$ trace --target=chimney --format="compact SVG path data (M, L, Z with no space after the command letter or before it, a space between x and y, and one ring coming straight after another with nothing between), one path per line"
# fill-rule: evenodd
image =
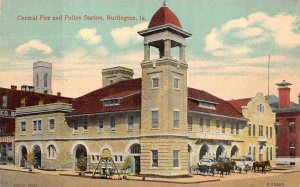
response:
M57 92L57 96L60 97L61 97L61 92Z
M127 68L119 66L117 67L107 68L102 70L102 85L103 87L108 86L115 83L120 81L133 79L133 75L134 73L132 69Z
M11 90L17 90L17 86L13 85L11 85Z
M278 86L279 98L279 107L282 108L289 108L290 106L290 89L291 88L287 87L293 84L286 82L284 79L281 83L275 84Z

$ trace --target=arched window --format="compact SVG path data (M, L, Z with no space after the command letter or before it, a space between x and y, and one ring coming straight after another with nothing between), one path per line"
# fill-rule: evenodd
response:
M44 75L44 87L47 87L48 83L47 81L48 79L48 74L46 72Z
M53 145L49 145L47 149L48 151L48 158L54 159L55 157L56 159L56 149Z
M39 87L39 76L37 72L36 77L36 87Z

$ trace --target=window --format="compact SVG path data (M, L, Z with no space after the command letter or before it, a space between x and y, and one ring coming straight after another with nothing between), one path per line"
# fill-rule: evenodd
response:
M37 72L36 77L36 87L39 87L39 76Z
M159 118L158 114L158 110L153 110L152 112L151 110L152 118L152 128L158 128L159 123L158 120L158 116Z
M231 134L234 134L234 124L232 122L231 127Z
M268 134L269 127L266 127L266 137L268 137L269 133Z
M277 158L279 154L279 150L278 147L275 148L276 156Z
M259 136L263 136L263 126L261 125L259 125Z
M236 123L236 133L238 136L239 132L239 125L240 124Z
M113 106L120 105L120 100L118 99L111 99L109 100L104 100L103 102L105 107L106 106Z
M74 120L73 123L73 132L76 133L78 132L78 124L77 120Z
M270 160L274 159L273 158L273 151L271 146L270 148Z
M26 122L25 121L21 121L21 133L24 132L26 132Z
M203 125L204 121L203 123L203 117L201 115L199 118L199 122L200 132L203 132Z
M178 150L173 150L173 167L179 167L179 155L180 151Z
M43 121L39 120L33 120L33 132L36 133L41 133L42 129L42 125L41 122Z
M251 124L249 124L248 127L248 136L251 136Z
M251 146L249 146L248 153L248 154L251 158Z
M180 79L175 77L174 80L174 86L173 84L174 88L175 89L179 89L179 85Z
M270 127L270 138L272 138L272 127Z
M49 119L49 131L52 131L53 132L55 128L55 119Z
M84 132L87 132L88 130L88 121L89 120L85 119L83 121L83 128Z
M188 116L188 131L192 131L193 117L192 116Z
M116 117L112 116L110 118L110 131L115 131L115 118Z
M103 130L103 118L99 118L98 121L98 130L101 131Z
M129 114L131 115L128 115L128 131L132 131L134 128L134 118L133 114Z
M208 101L199 101L199 105L197 106L204 108L216 110L216 107L217 103L213 103Z
M173 126L174 128L178 128L180 127L179 123L180 125L180 116L178 115L180 115L179 111L173 111Z
M260 112L264 112L264 106L262 104L258 104L260 105L257 105L257 111Z
M48 86L47 82L48 78L48 74L46 72L44 75L44 87L47 87Z
M23 98L21 100L21 107L25 107L26 105L26 100L27 99Z
M253 147L253 159L251 160L256 161L256 149L257 148Z
M275 123L275 133L278 134L280 133L280 125L276 125Z
M266 160L269 160L269 148L267 146L266 151Z
M220 129L220 121L218 120L216 120L216 132L218 133Z
M224 121L223 120L222 127L222 133L225 133L226 122Z
M48 151L48 157L49 159L53 159L56 158L56 149L53 145L49 145L47 149Z
M290 121L292 122L289 122L289 132L291 133L295 133L296 131L296 123L294 121Z
M210 119L208 118L206 118L206 131L209 132L210 130Z
M253 125L253 136L256 136L256 132L255 125Z
M116 154L114 157L114 161L117 162L118 160L118 156Z
M157 77L153 78L152 79L152 88L159 88L159 78Z
M2 106L3 108L7 108L8 104L8 98L5 94L2 98Z
M290 156L294 157L295 155L295 144L296 143L292 142L290 144Z
M119 156L119 161L122 162L123 158L122 156Z
M4 122L0 117L0 133L4 133L5 131L5 126Z
M152 154L152 167L158 167L158 150L151 150Z
M113 84L114 82L115 81L111 79L110 81L109 79L109 85Z

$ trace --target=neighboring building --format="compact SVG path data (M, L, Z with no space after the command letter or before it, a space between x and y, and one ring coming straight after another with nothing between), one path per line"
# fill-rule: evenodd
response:
M133 166L136 173L167 176L186 175L190 165L196 165L200 159L207 157L213 157L218 159L222 157L238 157L247 156L248 148L244 139L247 121L242 114L227 102L201 90L187 87L187 73L188 65L185 60L185 41L191 34L183 30L179 21L174 13L164 4L153 16L147 29L139 32L144 38L144 59L141 64L142 70L142 77L138 79L132 79L133 70L121 67L111 68L102 71L104 87L72 100L72 105L63 103L47 104L29 107L17 108L16 135L16 165L23 165L28 152L32 152L37 160L39 167L63 169L74 169L78 158L82 154L87 157L88 163L98 163L103 153L110 152L114 160L118 165L122 164L126 157L130 156L134 162ZM150 47L158 48L160 54L158 59L152 60L150 56ZM179 47L179 59L172 58L171 51L173 47Z
M244 133L244 142L248 142L244 144L244 150L248 150L247 152L250 157L254 160L258 161L269 160L273 166L276 162L275 151L276 142L275 125L274 127L275 121L275 113L273 113L271 108L265 99L262 93L257 93L254 98L249 98L234 100L229 101L236 109L242 113L244 117L248 119L248 123Z
M276 150L277 160L277 164L300 165L300 109L300 105L290 101L290 90L289 85L293 85L283 80L283 82L276 84L278 86L279 98L275 96L271 96L267 97L267 99L271 106L274 113L276 113L276 124L275 128L277 137L277 145Z

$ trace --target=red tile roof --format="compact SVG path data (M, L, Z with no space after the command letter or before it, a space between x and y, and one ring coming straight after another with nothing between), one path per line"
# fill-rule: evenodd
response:
M141 110L141 79L140 79L125 80L106 87L101 88L78 98L74 99L72 103L73 105L74 111L68 115L75 115L88 114L110 112L118 111L135 110ZM231 106L228 102L214 96L204 91L191 88L188 88L188 93L189 97L188 102L188 110L208 113L227 116L234 117L243 117L233 106ZM195 99L209 101L209 102L218 103L216 109L216 110L198 107L198 103ZM104 99L120 98L120 105L112 106L103 106L103 101Z
M134 110L141 110L141 79L133 79L131 80L126 80L101 88L78 98L74 99L72 103L74 109L75 110L68 115L75 115L88 114L119 111ZM121 97L123 98L120 101L120 105L110 106L103 106L103 102L100 100L112 98Z
M182 27L177 17L168 7L164 6L162 6L153 16L149 24L148 28L150 28L166 24L172 24L178 27L182 28Z
M188 103L188 110L196 111L201 112L214 114L219 115L234 117L242 117L241 113L236 110L230 103L221 99L202 90L198 90L193 88L188 88L188 98L189 96ZM216 105L216 109L210 109L197 106L199 105L199 102L196 100L201 100L210 102L214 103L218 103Z
M229 100L228 102L237 110L241 113L242 113L242 106L246 106L251 100L251 98L242 98L244 99Z

